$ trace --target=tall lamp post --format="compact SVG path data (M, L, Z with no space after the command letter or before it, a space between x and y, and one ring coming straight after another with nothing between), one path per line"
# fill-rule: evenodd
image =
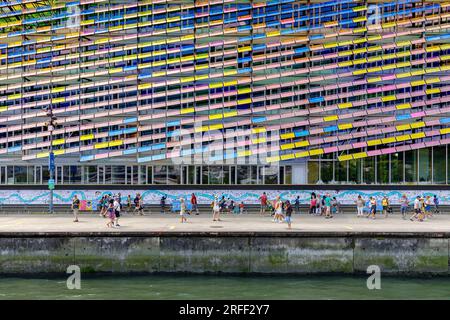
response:
M47 108L47 116L49 120L47 124L49 133L50 133L49 139L50 143L49 160L49 168L50 176L48 182L48 189L50 190L49 209L49 213L52 214L54 213L53 199L54 197L53 191L55 187L55 159L53 149L53 132L55 128L56 124L56 116L54 116L51 105Z

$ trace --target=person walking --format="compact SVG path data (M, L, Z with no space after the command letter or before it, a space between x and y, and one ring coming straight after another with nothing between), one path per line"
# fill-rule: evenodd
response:
M224 212L226 208L226 203L225 196L222 196L219 202L219 210L221 213L225 213Z
M241 203L239 205L239 212L240 214L244 214L245 210L245 206L243 201L241 201Z
M400 200L401 209L402 219L406 220L406 216L408 209L409 205L409 201L406 195L407 194L403 194Z
M288 229L291 229L291 222L292 224L291 218L293 209L291 204L288 199L285 204L285 209L286 217L285 219L288 225Z
M181 220L180 221L181 223L186 222L187 222L186 213L186 206L184 198L180 198L180 216Z
M357 211L357 217L361 217L364 216L364 206L365 204L363 199L361 195L358 195L358 196L355 202L356 203Z
M299 214L300 212L300 198L301 197L297 196L294 203L295 211L296 214Z
M78 217L79 213L80 201L77 196L78 195L74 195L73 200L72 198L72 203L71 208L73 212L73 214L75 218L73 222L79 222Z
M123 211L122 198L120 191L117 195L117 199L120 206L120 211Z
M425 219L431 218L433 216L432 213L432 207L433 203L431 197L428 195L425 200Z
M97 207L99 211L100 216L103 216L103 202L104 196L102 196L98 201Z
M420 206L421 206L420 200L420 196L417 196L415 200L414 199L414 204L413 206L414 212L412 216L410 218L411 221L413 221L419 217L421 210Z
M267 207L267 203L268 199L266 193L267 192L263 192L263 194L259 197L260 203L260 215L264 215L266 211Z
M333 213L331 214L340 213L340 205L336 197L332 197L331 204L332 208L331 212Z
M143 216L145 215L144 212L144 201L142 197L143 196L139 196L138 209L138 211L139 215Z
M235 213L235 209L236 205L234 201L235 200L230 200L230 203L228 207L230 213L234 214Z
M368 216L367 214L368 219L371 215L371 219L375 219L377 207L377 202L375 197L371 197L369 202L370 206L370 210Z
M116 227L120 227L119 222L121 207L119 199L119 196L116 196L113 203L115 218L114 220L115 224Z
M329 194L326 194L325 198L323 199L325 210L325 218L327 218L328 219L333 217L333 216L331 212L331 198Z
M214 197L213 206L213 221L221 221L220 218L220 209L219 202L217 196Z
M311 194L310 203L310 209L309 213L312 214L316 214L317 198L314 192Z
M387 196L385 195L382 200L382 207L383 213L386 219L388 216L389 204L389 200Z
M126 208L128 214L131 210L132 206L132 202L131 195L128 195L127 197Z
M284 217L283 216L283 204L279 196L276 197L275 206L275 211L274 222L278 222L278 223L282 222Z
M199 216L199 211L198 206L197 199L194 193L192 193L191 198L191 203L192 207L191 210L193 213L195 210L197 216L198 214Z
M433 198L434 208L434 214L436 214L440 213L439 206L439 200L437 196L435 194Z
M140 195L141 194L137 193L134 199L135 211L135 212L139 213L139 207L140 199Z
M317 195L315 211L315 215L322 215L322 207L321 209L322 204L322 200L320 195Z
M114 209L114 205L113 201L109 201L108 204L107 213L109 220L106 225L110 228L114 227L115 214Z
M321 199L321 207L320 214L321 216L325 214L325 215L327 214L327 210L325 200L327 197L326 193ZM330 201L331 203L331 199L330 197Z
M105 219L106 218L108 213L107 213L109 205L109 197L108 195L104 195L103 198L103 203L102 210L103 208L102 215Z
M166 199L167 199L166 195L163 195L160 200L160 203L161 213L166 213Z

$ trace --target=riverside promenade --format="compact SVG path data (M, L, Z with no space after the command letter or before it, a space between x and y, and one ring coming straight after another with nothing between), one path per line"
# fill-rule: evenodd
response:
M293 228L289 231L285 223L274 223L268 215L250 214L238 215L224 214L219 222L213 222L211 215L205 213L188 217L188 223L181 223L178 214L152 214L144 216L123 215L120 220L121 228L106 228L107 219L93 213L81 214L80 222L74 223L71 214L21 214L0 216L0 275L65 274L68 266L78 266L83 274L127 274L170 273L217 274L366 274L368 269L376 266L385 274L408 276L450 276L450 215L441 214L423 222L403 220L399 214L373 220L358 218L353 214L340 214L331 219L303 214L293 215Z
M439 214L423 222L403 220L399 214L390 215L387 219L381 216L374 220L363 217L357 217L353 214L338 214L332 219L306 214L294 214L292 227L290 231L285 223L274 223L269 215L262 216L256 213L239 215L225 214L221 217L222 221L213 222L210 214L205 213L188 216L188 223L180 223L179 214L163 214L157 213L141 216L130 214L123 214L120 220L120 228L106 228L107 220L94 213L81 213L80 222L74 223L71 214L32 214L0 215L0 234L29 233L64 233L79 234L142 233L235 233L241 234L250 233L277 233L314 234L334 233L338 234L365 233L371 234L376 233L382 234L387 233L392 234L450 233L450 214Z

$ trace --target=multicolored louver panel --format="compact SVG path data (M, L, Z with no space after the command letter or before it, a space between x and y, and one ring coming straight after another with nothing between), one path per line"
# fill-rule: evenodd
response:
M22 155L23 161L48 157L51 142L56 155L79 155L81 162L107 158L134 157L140 163L194 156L216 151L221 156L210 156L216 161L253 156L263 157L270 162L312 157L337 152L339 160L343 161L450 143L450 2L402 0L394 1L337 1L253 0L165 1L99 0L57 1L12 0L0 3L0 154ZM45 108L50 105L59 120L50 142Z

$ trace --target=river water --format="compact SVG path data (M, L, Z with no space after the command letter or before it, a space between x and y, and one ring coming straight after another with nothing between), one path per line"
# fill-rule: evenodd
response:
M339 276L210 276L152 275L150 276L110 276L81 278L81 290L67 290L66 278L58 278L47 279L39 278L0 278L0 299L150 299L161 299L165 300L180 299L184 300L197 299L308 299L441 299L450 300L450 277L434 278L405 278L385 277L381 279L381 290L368 290L365 277Z

